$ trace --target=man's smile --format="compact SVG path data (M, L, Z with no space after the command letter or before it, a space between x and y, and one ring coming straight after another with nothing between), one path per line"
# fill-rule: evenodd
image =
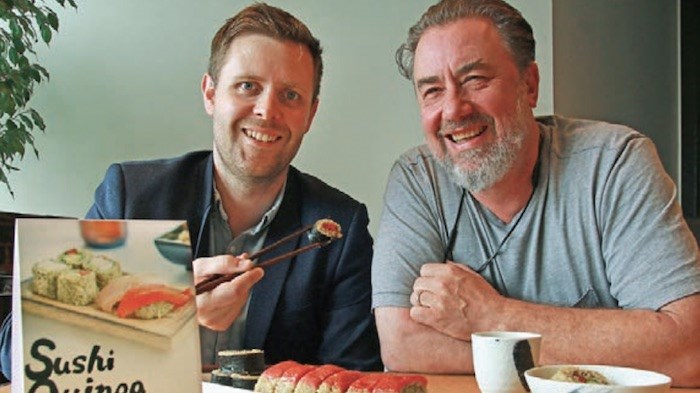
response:
M274 142L282 138L281 137L268 134L253 130L246 128L242 128L244 134L250 138L256 140L254 141L269 143Z
M467 130L459 131L444 136L454 143L460 144L465 143L470 140L482 134L487 130L487 126L484 126Z

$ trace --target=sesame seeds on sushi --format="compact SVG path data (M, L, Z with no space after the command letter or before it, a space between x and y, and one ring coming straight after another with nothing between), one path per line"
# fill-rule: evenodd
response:
M372 373L370 374L364 374L359 378L354 381L347 389L347 393L372 393L374 388L385 375L381 373Z
M52 260L45 260L37 262L33 265L32 270L33 279L32 280L32 292L39 295L52 299L56 299L57 295L57 279L59 274L70 269L71 268L63 263Z
M261 374L254 388L254 392L265 393L274 393L279 379L284 373L288 369L295 366L300 365L300 363L290 360L280 362L269 367Z
M123 274L121 266L117 261L104 255L96 255L84 263L84 268L94 271L96 275L97 283L99 289L103 288L113 279L122 276Z
M193 298L189 288L181 291L161 284L142 284L130 288L125 292L119 301L115 311L116 315L121 318L127 318L131 317L139 319L150 319L161 318L167 315L173 310L186 304Z
M317 367L316 366L304 364L300 364L289 368L280 376L278 381L275 387L275 393L293 393L299 380L305 375Z
M65 251L58 256L57 260L64 263L70 267L76 269L80 269L84 268L86 263L92 258L92 254L89 250L76 248L72 248Z
M316 393L323 381L327 378L335 374L346 370L341 367L331 364L327 364L318 367L305 375L299 380L295 388L294 393Z
M98 291L95 273L89 270L78 270L70 269L61 272L57 278L57 286L56 299L64 303L79 306L83 306L93 302L97 295Z
M383 374L382 377L374 387L372 393L427 393L427 379L421 375L404 375Z
M319 393L343 393L358 379L363 375L362 372L351 370L346 370L334 374L324 380L319 387L317 391Z

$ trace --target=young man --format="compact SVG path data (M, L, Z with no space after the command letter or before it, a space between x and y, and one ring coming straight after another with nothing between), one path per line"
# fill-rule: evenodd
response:
M96 190L94 203L86 217L93 218L186 219L190 230L195 259L193 266L196 283L212 275L247 270L244 274L197 297L198 317L201 327L203 364L215 363L218 350L242 348L263 348L268 365L290 358L304 363L331 363L354 369L381 370L377 333L371 311L370 268L372 247L366 207L345 194L290 166L316 113L322 72L321 46L305 25L286 11L257 2L229 19L213 37L209 68L202 81L201 88L205 109L213 120L213 151L194 152L172 159L117 164L110 166L103 182ZM345 236L327 246L301 255L263 270L254 267L250 260L233 256L253 252L320 218L330 218L340 224ZM264 257L270 258L308 243L304 236Z
M543 334L541 363L612 364L657 370L672 376L675 385L700 385L700 259L697 244L682 216L674 185L663 169L650 139L624 126L552 116L536 119L531 111L537 104L539 79L531 27L519 12L501 0L444 0L431 7L409 31L407 42L397 52L399 67L414 85L427 144L404 153L393 167L388 182L373 263L373 303L385 366L394 371L472 373L470 334L477 331L500 330L534 331Z

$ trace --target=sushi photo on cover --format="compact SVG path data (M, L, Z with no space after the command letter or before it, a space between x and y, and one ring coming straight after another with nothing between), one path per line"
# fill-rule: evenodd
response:
M196 320L193 278L190 268L191 257L189 233L186 222L165 220L93 220L28 218L16 220L15 235L13 285L13 310L13 327L12 392L92 392L202 392L198 325Z

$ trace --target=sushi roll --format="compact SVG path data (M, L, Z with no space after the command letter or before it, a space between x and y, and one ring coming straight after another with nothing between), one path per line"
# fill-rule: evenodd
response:
M161 302L156 302L146 305L135 310L130 316L137 319L147 320L154 319L159 319L164 317L174 310L175 306L171 303L166 301L159 301Z
M70 269L60 273L57 278L57 288L56 299L64 303L79 306L83 306L92 303L96 298L98 291L95 272L87 270L76 270Z
M308 240L312 243L318 243L331 241L337 239L342 238L342 231L340 225L334 221L330 219L321 219L316 221L313 227L308 234Z
M34 264L32 268L32 292L39 295L53 299L57 299L57 278L62 272L70 270L70 267L63 263L57 262L53 260L44 260Z
M354 381L347 389L347 393L372 393L373 390L376 384L377 385L384 375L385 374L379 373L374 373L370 374L364 374L359 378Z
M341 367L330 364L320 366L303 376L298 382L294 391L294 393L316 393L323 381L327 378L335 374L346 370Z
M92 254L89 250L74 248L72 248L65 251L58 256L57 260L64 263L70 267L76 269L80 269L84 268L86 263L92 258Z
M427 379L421 375L411 375L404 376L388 374L383 374L382 377L374 387L371 393L427 393Z
M265 369L264 351L257 349L249 349L247 350L224 350L217 353L219 368L230 373L233 373L247 375L260 375Z
M319 387L317 391L319 393L345 393L350 386L363 375L360 371L348 370L346 371L342 371L332 375L324 380Z
M113 279L103 288L99 292L95 300L95 305L101 310L112 313L115 307L119 303L126 292L131 289L140 286L144 284L143 278L133 275L123 275Z
M242 389L249 390L253 390L259 378L259 375L252 375L232 373L230 374L231 384L232 387Z
M165 317L173 310L185 305L193 298L189 288L181 291L161 284L142 284L128 288L119 301L115 311L118 317L122 318L153 319Z
M271 366L264 371L260 376L254 388L254 392L265 393L274 393L279 379L284 373L288 369L295 366L300 365L297 361L287 360Z
M293 393L299 380L308 373L318 367L316 366L303 364L299 364L289 368L280 376L278 381L275 387L275 393Z
M232 386L232 381L231 374L223 370L219 369L216 369L211 372L211 382L216 384L228 386Z
M95 255L84 264L84 268L95 272L97 281L98 288L101 289L105 287L112 279L119 277L123 275L121 265L116 261L104 255Z

